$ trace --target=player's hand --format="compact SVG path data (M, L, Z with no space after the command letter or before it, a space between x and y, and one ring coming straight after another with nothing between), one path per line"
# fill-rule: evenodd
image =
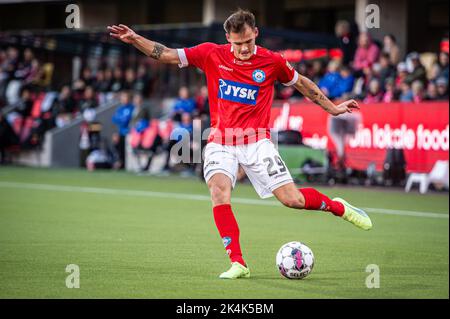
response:
M110 32L110 36L117 39L129 44L132 44L138 36L134 31L127 26L122 24L120 24L117 26L115 25L107 27Z
M359 105L356 101L352 99L344 102L336 106L336 110L333 115L339 115L345 113L352 113L353 109L360 109Z

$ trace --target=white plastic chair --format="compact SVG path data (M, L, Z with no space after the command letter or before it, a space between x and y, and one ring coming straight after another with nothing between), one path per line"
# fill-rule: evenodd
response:
M419 183L419 192L424 195L428 190L430 184L433 183L440 184L449 189L449 161L438 160L435 164L432 169L430 173L426 174L427 173L412 173L408 178L405 188L405 192L409 192L411 188L414 183Z

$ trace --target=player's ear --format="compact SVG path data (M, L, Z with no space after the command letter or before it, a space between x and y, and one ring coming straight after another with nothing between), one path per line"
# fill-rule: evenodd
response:
M229 34L227 31L226 34L226 38L229 43L230 41L231 43Z
M255 38L258 37L259 33L259 31L257 27L254 28Z

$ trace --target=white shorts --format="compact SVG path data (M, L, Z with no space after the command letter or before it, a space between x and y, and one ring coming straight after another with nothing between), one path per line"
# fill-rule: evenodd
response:
M240 163L252 184L255 190L261 198L267 198L273 196L272 192L280 186L293 182L291 175L273 143L268 139L263 139L255 143L242 145L225 145L209 142L205 148L204 175L206 182L216 173L223 173L231 179L233 188L234 188Z

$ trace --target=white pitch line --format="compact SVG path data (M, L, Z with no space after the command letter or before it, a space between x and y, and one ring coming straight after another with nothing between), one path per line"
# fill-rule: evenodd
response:
M204 201L210 201L210 197L205 195L186 194L178 193L160 192L136 190L114 189L106 188L88 187L45 184L24 183L10 182L0 182L0 187L7 188L28 189L48 191L71 192L89 193L111 195L119 195L138 196L177 199ZM379 208L363 207L367 212L380 214L406 216L449 219L449 215L444 213L438 213L415 211L399 210L395 210ZM254 205L265 206L281 206L280 202L274 201L234 197L232 200L234 203Z

